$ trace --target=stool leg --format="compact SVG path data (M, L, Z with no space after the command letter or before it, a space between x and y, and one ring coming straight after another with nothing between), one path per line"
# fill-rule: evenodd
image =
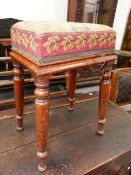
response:
M99 97L99 114L98 129L97 134L99 135L103 135L104 133L104 123L106 122L106 118L105 117L108 103L110 88L110 78L111 76L109 71L105 71L102 76L101 83L100 81Z
M69 73L69 108L68 109L72 111L74 108L75 94L76 83L77 71L75 70L70 70Z
M16 111L17 117L16 115L17 123L17 129L18 131L22 131L24 129L23 124L23 113L24 97L24 84L23 71L24 73L22 66L16 62L14 61L13 60L14 72L14 93L15 101Z
M36 98L35 102L36 120L36 125L37 143L37 150L38 164L38 169L40 172L44 172L46 169L45 159L47 156L47 142L48 124L49 106L48 98L49 94L48 88L49 84L49 79L46 77L35 77L35 87L36 85L35 94Z
M69 74L70 73L66 72L66 90L68 96L69 94Z

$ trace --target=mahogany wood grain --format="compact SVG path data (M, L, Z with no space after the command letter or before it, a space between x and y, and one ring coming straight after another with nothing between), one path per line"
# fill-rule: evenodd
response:
M103 68L103 73L102 75L100 84L99 89L99 113L98 111L99 115L98 126L98 132L97 130L98 135L103 135L104 133L104 125L106 121L106 114L108 102L110 90L110 80L111 76L110 71L112 67L111 68L111 63L110 65L106 64L105 65Z
M75 70L70 70L69 73L69 105L70 105L68 109L72 111L73 109L74 111L74 107L75 95L76 81L77 74L77 71Z
M76 21L77 8L78 0L68 0L68 12L67 21L72 22Z
M36 98L35 103L36 119L36 123L37 141L37 150L38 148L37 155L39 163L38 166L38 170L42 172L45 171L46 167L45 161L45 157L47 157L47 144L48 122L49 108L49 104L48 99L49 93L48 89L49 83L49 78L47 77L39 77L35 76L35 87L36 85L35 94Z
M106 62L114 61L116 59L116 55L112 52L102 54L92 55L85 56L76 58L70 60L54 62L46 64L39 65L33 62L24 56L20 54L15 52L16 51L11 51L10 54L12 58L20 63L26 67L32 72L37 74L38 76L49 75L56 73L67 71L74 69L81 68L83 67Z
M11 46L11 38L8 38L0 37L0 44L1 44L6 47L7 46Z
M23 70L22 66L18 63L14 61L13 60L14 72L14 93L15 101L16 111L17 117L16 115L17 123L17 130L20 131L24 129L23 126L23 113L24 97L24 85Z

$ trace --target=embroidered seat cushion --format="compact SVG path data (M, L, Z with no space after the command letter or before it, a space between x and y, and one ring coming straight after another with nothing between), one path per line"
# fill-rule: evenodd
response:
M43 63L58 61L70 59L81 56L84 56L90 54L95 54L103 52L109 52L113 50L115 45L115 41L116 35L115 31L111 28L107 26L98 24L83 23L67 22L29 22L25 21L23 22L19 22L12 26L11 30L11 34L12 48L13 50L18 52L27 57L34 62L38 64L45 64Z

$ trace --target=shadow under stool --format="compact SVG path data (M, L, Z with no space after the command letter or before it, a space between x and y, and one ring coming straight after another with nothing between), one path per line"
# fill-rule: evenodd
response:
M104 127L106 111L109 96L110 86L110 72L112 68L112 65L117 57L114 53L114 49L116 33L110 27L102 25L94 24L77 23L63 22L19 22L12 26L11 30L11 34L12 50L10 54L12 58L14 67L14 88L17 118L17 130L19 131L23 130L23 108L24 94L23 90L24 88L23 67L28 68L32 74L34 78L34 83L36 87L35 92L34 91L36 98L35 103L35 107L37 143L38 170L42 172L46 170L46 166L45 159L47 156L47 140L48 126L49 104L48 98L49 94L48 88L50 80L54 73L58 73L66 71L69 73L69 110L73 110L74 106L75 94L75 87L77 70L80 68L93 65L98 64L101 69L101 77L100 86L99 101L98 124L98 128L97 133L101 136L104 132Z

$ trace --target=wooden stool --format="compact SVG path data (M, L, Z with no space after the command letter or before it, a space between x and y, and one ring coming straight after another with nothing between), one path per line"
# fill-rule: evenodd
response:
M18 132L19 131L23 130L23 107L24 93L23 91L24 87L23 70L23 66L27 67L31 71L34 78L34 82L36 87L35 92L36 99L35 101L36 121L37 143L37 155L39 163L38 166L39 171L43 172L46 168L45 159L47 156L47 138L48 126L49 104L48 99L49 93L48 89L49 81L53 74L65 71L69 71L69 106L69 110L73 110L74 106L75 94L75 86L77 69L82 67L89 66L96 64L99 64L102 74L100 85L99 106L99 113L98 128L97 132L100 136L104 133L104 129L105 117L110 87L110 71L116 57L114 53L115 36L116 36L115 32L111 28L107 26L95 24L82 23L56 22L19 22L14 25L11 30L12 50L10 54L12 58L14 67L14 88L17 118L18 123L17 128Z

